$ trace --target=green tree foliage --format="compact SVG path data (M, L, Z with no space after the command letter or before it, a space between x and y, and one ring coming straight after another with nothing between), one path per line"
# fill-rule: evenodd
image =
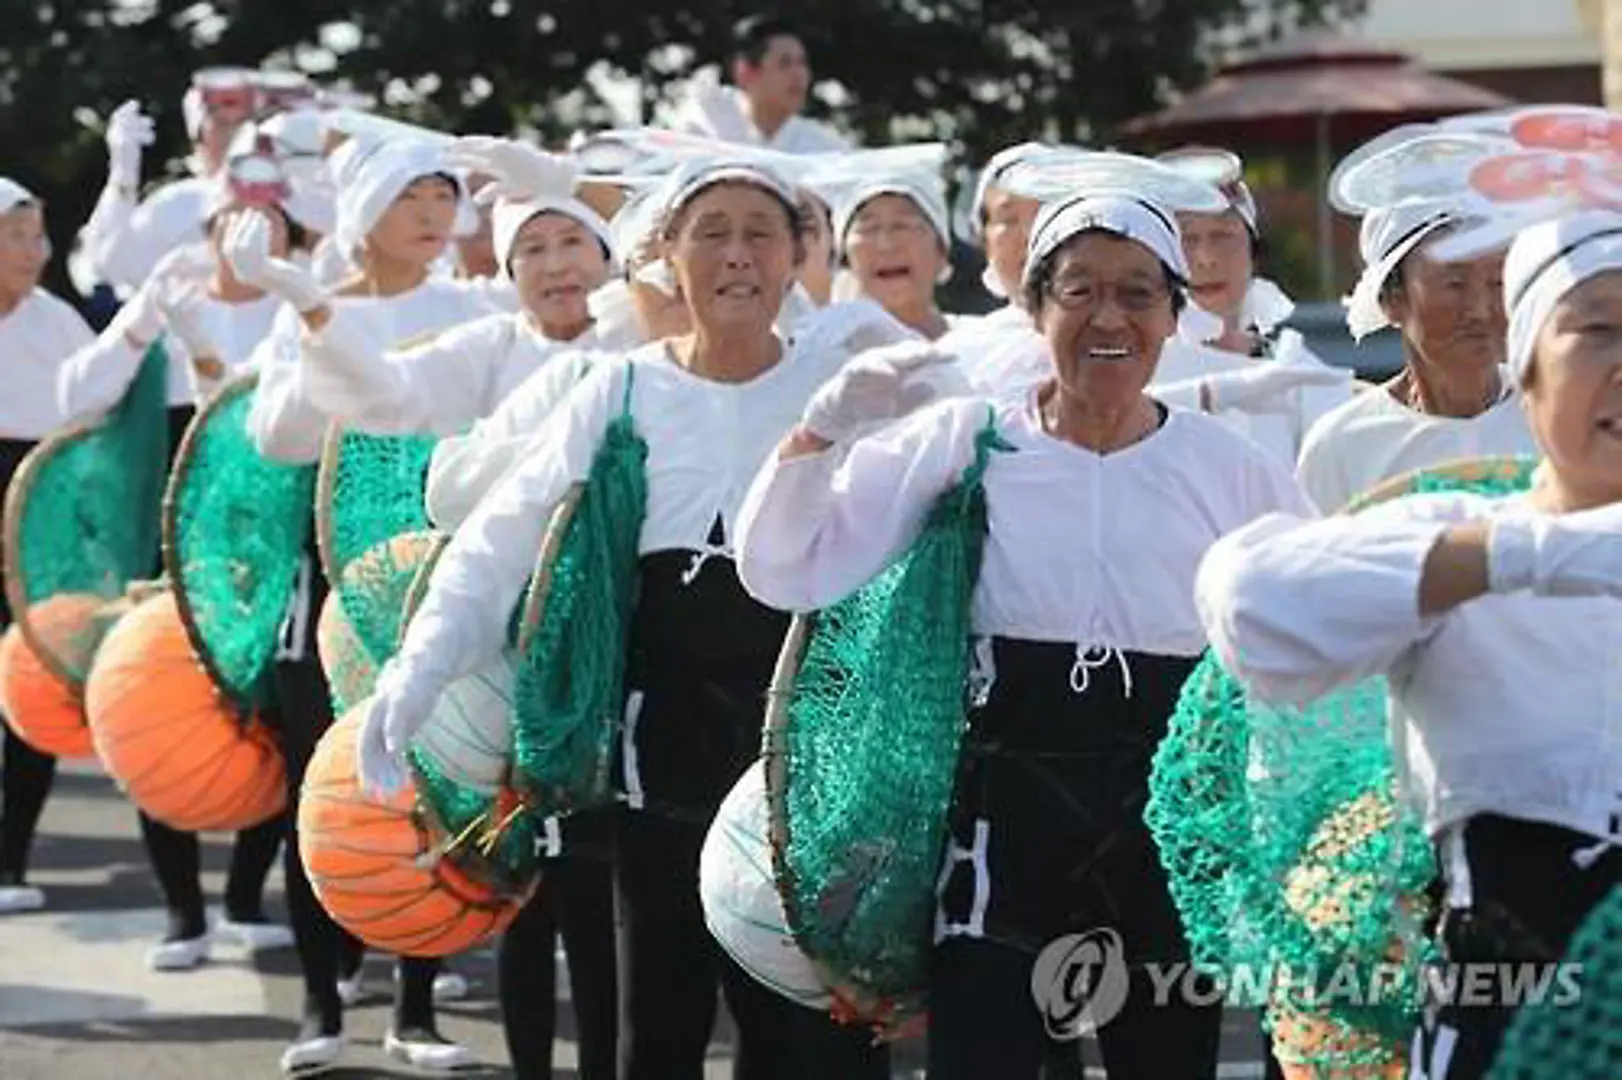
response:
M148 154L149 179L185 156L179 100L192 70L215 63L296 67L374 94L388 111L428 124L469 132L533 131L553 141L579 126L613 123L614 113L601 93L603 75L640 81L642 118L650 120L696 66L721 60L731 22L761 6L732 0L651 4L643 0L272 0L0 0L6 28L0 42L0 168L48 198L58 245L64 247L89 212L105 173L100 133L92 124L126 97L138 97L157 119L159 143ZM814 5L783 5L801 16L821 86L816 108L869 143L924 137L945 139L970 162L1021 137L1047 136L1100 144L1115 125L1203 78L1220 52L1291 29L1356 13L1365 0L820 0Z

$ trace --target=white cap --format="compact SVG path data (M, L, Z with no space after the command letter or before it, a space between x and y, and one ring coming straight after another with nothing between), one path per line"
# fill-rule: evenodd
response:
M985 222L985 203L989 193L997 184L998 179L1010 168L1031 156L1052 149L1045 144L1028 141L1001 150L992 156L981 170L977 179L966 223L968 238L978 245L983 243Z
M424 177L442 175L451 178L459 197L456 235L468 235L477 228L477 216L467 199L464 185L446 159L443 146L412 140L392 140L360 146L332 167L338 185L335 241L345 255L353 257L359 252L367 235L393 203L413 182Z
M0 213L7 213L21 204L39 201L35 195L21 185L6 177L0 177Z
M492 244L501 275L511 278L510 263L513 246L520 231L530 220L544 213L557 213L577 222L591 232L602 245L610 265L610 273L614 273L618 260L612 231L606 221L586 204L568 195L545 195L519 201L500 199L495 203L492 213Z
M1560 299L1583 282L1602 273L1622 270L1622 213L1610 210L1588 210L1533 226L1520 233L1510 248L1504 264L1504 299L1508 315L1507 360L1518 383L1524 383L1532 364L1536 340Z
M711 187L725 183L742 183L760 188L782 200L789 208L798 208L798 197L795 187L775 169L765 164L745 159L714 158L690 160L679 165L659 188L654 196L660 222L666 222L700 194Z
M848 234L857 215L866 204L884 195L895 195L910 201L930 223L942 248L950 250L952 238L944 189L938 174L912 173L892 173L867 180L842 193L833 215L835 241L841 250L845 250Z
M1440 229L1461 221L1450 204L1433 200L1411 201L1372 210L1362 220L1359 240L1360 252L1365 267L1352 293L1345 301L1349 332L1358 340L1391 324L1380 303L1380 294L1392 272L1424 239Z
M1083 232L1101 230L1137 242L1149 250L1176 279L1183 283L1190 279L1190 272L1174 216L1153 203L1127 192L1097 192L1042 206L1033 225L1026 260L1024 284L1029 285L1063 244Z

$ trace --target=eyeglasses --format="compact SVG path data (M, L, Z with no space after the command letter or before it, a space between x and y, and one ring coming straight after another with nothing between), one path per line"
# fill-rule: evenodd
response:
M900 238L911 238L923 235L930 231L931 225L921 220L905 218L891 221L864 221L859 219L850 227L850 234L852 238L867 240L876 240L882 237L893 236Z
M1101 309L1108 297L1113 296L1118 307L1129 314L1136 315L1149 313L1169 301L1170 294L1165 287L1133 283L1111 286L1075 279L1055 279L1048 284L1047 294L1057 305L1066 310L1091 314Z

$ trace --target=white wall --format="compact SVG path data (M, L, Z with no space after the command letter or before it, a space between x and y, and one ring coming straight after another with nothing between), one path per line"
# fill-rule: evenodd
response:
M1552 66L1597 63L1601 55L1598 14L1602 0L1369 0L1367 16L1348 30L1367 39L1412 53L1426 66L1436 70Z

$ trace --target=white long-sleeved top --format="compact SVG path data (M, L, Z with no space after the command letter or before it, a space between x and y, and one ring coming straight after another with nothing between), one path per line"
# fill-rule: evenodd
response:
M37 287L8 314L0 317L0 409L0 440L37 441L52 433L70 418L59 405L56 387L60 367L72 355L92 342L95 335L77 312L64 301Z
M597 343L593 329L568 342L546 337L522 314L493 314L450 329L421 345L391 349L375 340L378 329L363 311L347 307L336 310L323 330L304 336L304 377L311 402L330 416L344 417L351 426L371 434L392 435L428 432L443 436L459 433L495 410L504 399L551 358L563 352L593 349Z
M1217 537L1273 510L1311 513L1288 471L1254 445L1200 414L1169 408L1159 429L1134 446L1102 456L1043 432L1033 392L1022 399L957 399L937 404L850 445L786 461L770 458L740 511L737 539L740 577L748 591L770 606L799 612L827 607L870 580L913 541L932 505L973 460L976 437L993 414L998 432L1013 450L993 453L984 477L989 529L971 615L976 634L1075 644L1079 655L1100 649L1191 656L1205 649L1205 636L1193 604L1193 581L1198 562Z
M1622 601L1605 597L1543 598L1526 592L1482 597L1435 618L1420 617L1418 595L1425 560L1442 532L1453 523L1537 514L1524 498L1491 499L1465 494L1412 496L1355 515L1305 522L1282 515L1266 517L1226 537L1210 550L1196 583L1200 612L1215 651L1251 692L1268 701L1301 704L1364 677L1386 674L1393 699L1393 735L1407 790L1433 835L1476 814L1493 813L1563 826L1602 837L1614 833L1611 814L1622 813Z
M429 516L440 529L454 529L510 469L525 457L528 444L545 420L593 364L630 350L616 348L600 337L594 350L570 349L562 351L541 370L504 398L502 404L464 435L445 438L436 447L429 469L426 502ZM855 301L807 311L785 307L776 328L789 347L818 353L833 352L849 357L866 350L917 336L871 301ZM942 394L962 392L967 387L954 381L951 372L931 372Z
M318 462L330 423L350 418L328 414L311 399L308 368L302 356L307 340L301 320L289 306L278 311L270 334L253 355L251 365L259 371L260 381L246 424L259 452L271 459L298 465ZM348 324L378 344L379 351L404 344L493 313L489 290L473 283L431 278L410 291L386 298L363 296L334 298L329 302L335 317L351 308L357 318Z
M1511 392L1485 412L1469 419L1426 415L1396 401L1383 387L1366 390L1324 416L1308 431L1297 467L1297 476L1305 491L1324 512L1331 512L1383 481L1412 470L1435 465L1451 459L1496 454L1538 454L1519 396ZM1509 375L1503 372L1503 385L1512 385Z
M732 87L698 85L693 87L679 109L672 125L674 130L734 143L755 146L790 154L843 153L852 149L851 143L828 125L803 116L790 117L771 137L764 136L750 118L744 105L742 92Z
M95 275L126 293L141 287L159 261L176 248L202 239L215 187L213 180L190 176L164 185L137 204L113 184L106 187L79 237L83 253Z
M847 352L819 346L815 335L800 343L787 343L779 364L746 383L720 383L696 376L672 360L666 342L651 343L623 356L597 363L547 417L515 467L461 525L436 567L428 593L410 626L398 657L390 664L408 681L445 682L477 669L500 649L512 611L534 566L551 512L574 482L584 481L609 423L623 413L627 372L634 369L629 405L638 432L646 443L647 506L638 544L642 554L679 549L725 557L710 539L717 520L728 540L735 535L740 504L755 472L797 421L813 392L846 362Z
M207 379L195 370L187 346L175 335L165 335L163 345L169 359L168 405L201 404L224 382L246 366L255 349L267 338L281 302L270 294L255 300L233 304L210 297L204 300L198 315L200 326L215 348L215 356L227 369L222 379ZM132 347L115 321L91 343L74 353L62 366L57 379L58 403L64 414L75 419L110 409L121 399L138 372L144 353Z

